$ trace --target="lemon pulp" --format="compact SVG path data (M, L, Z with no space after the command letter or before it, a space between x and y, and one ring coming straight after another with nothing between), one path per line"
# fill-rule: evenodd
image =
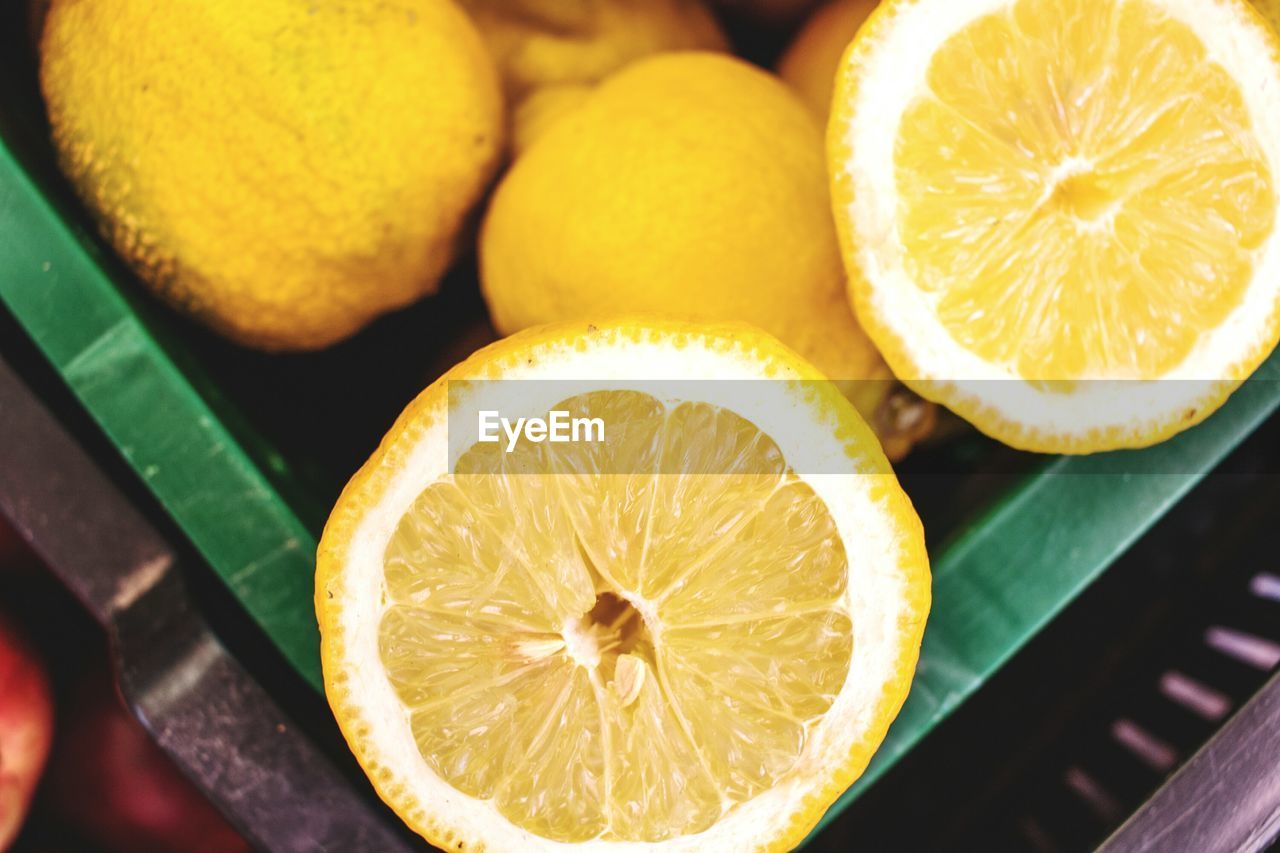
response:
M846 600L848 568L844 546L825 503L788 466L776 444L750 422L727 410L703 403L665 403L638 391L607 391L582 395L553 408L601 418L609 426L602 444L524 445L509 455L493 444L476 445L459 460L455 474L427 486L400 521L384 555L386 606L378 629L381 661L403 705L421 754L432 770L464 794L489 800L512 822L547 839L656 841L708 828L728 809L768 789L797 765L810 730L829 708L849 672L853 638Z
M954 340L988 362L1006 364L1026 379L1147 378L1163 375L1186 358L1203 332L1217 326L1239 305L1251 281L1258 252L1274 229L1274 186L1239 86L1209 55L1193 30L1146 0L1019 0L1007 9L978 18L947 40L930 61L926 90L906 108L896 139L898 221L909 272Z

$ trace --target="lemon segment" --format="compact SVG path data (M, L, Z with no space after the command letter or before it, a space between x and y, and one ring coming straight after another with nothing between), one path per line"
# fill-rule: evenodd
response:
M473 18L498 66L509 98L516 102L546 86L591 85L637 59L662 52L686 50L728 50L728 42L715 17L700 0L593 0L587 3L558 0L461 0L460 4Z

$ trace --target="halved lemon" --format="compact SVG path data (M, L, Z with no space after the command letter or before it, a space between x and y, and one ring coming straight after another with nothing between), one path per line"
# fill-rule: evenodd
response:
M796 844L865 766L907 694L929 606L928 570L919 521L869 430L849 403L808 364L770 337L745 326L704 327L649 321L533 329L485 349L447 374L412 403L343 493L326 527L319 552L316 598L327 695L348 742L381 795L409 825L434 844L455 849L633 849L641 841L674 850L778 849ZM603 441L570 443L482 443L468 415L496 402L511 419L557 411L604 423Z
M1276 223L1280 144L1280 40L1245 0L886 0L864 26L842 61L828 143L835 209L857 314L897 375L923 396L941 402L1009 445L1042 451L1081 452L1152 444L1204 419L1262 362L1280 339L1280 259Z

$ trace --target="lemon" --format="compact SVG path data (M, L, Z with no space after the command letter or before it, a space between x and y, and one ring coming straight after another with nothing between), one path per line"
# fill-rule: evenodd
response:
M463 4L483 35L500 70L507 93L515 101L545 86L593 84L634 60L660 52L696 49L725 50L729 45L717 21L700 0L572 0L463 0Z
M1266 19L1270 23L1273 28L1280 28L1280 0L1252 0L1253 4Z
M865 766L907 692L929 603L928 569L919 522L867 426L848 402L792 351L752 327L623 320L532 329L483 350L422 392L344 491L325 528L319 551L316 596L327 695L352 750L385 800L433 845L460 850L634 849L635 841L683 851L793 848ZM522 441L512 454L480 437L465 414L497 401L509 418L559 411L602 421L601 442L555 445Z
M517 158L557 120L580 106L592 91L594 84L562 84L544 87L533 91L516 104L511 125L511 153Z
M835 73L843 52L861 24L875 7L875 0L835 0L815 11L805 23L779 61L778 75L801 97L821 123L825 124L831 99ZM881 396L867 394L854 400L871 420L873 426L881 437L890 458L897 459L905 455L916 442L923 440L935 431L937 411L935 406L895 385L879 387Z
M462 0L485 39L501 73L509 101L516 110L514 128L519 151L527 134L520 106L533 94L563 87L571 93L596 83L634 60L657 53L682 50L727 50L728 43L717 21L700 0L488 0ZM560 100L554 92L541 106ZM548 117L547 109L538 109L539 120Z
M497 329L505 334L543 323L623 313L663 314L691 319L749 321L783 340L836 380L844 380L859 408L871 418L888 393L890 373L854 318L845 293L844 275L831 216L819 126L795 95L772 76L737 59L717 54L691 52L666 54L639 61L606 80L539 136L501 180L484 221L480 242L482 288Z
M829 139L834 201L859 316L900 378L1006 443L1038 451L1083 452L1150 445L1204 419L1263 361L1280 338L1280 252L1276 231L1276 176L1280 167L1280 40L1243 0L889 0L861 29L839 72Z
M467 217L496 170L502 143L502 101L499 81L482 41L465 14L447 0L409 0L349 5L296 0L156 3L144 0L54 0L42 40L41 80L61 165L117 250L161 297L238 341L266 349L314 349L346 337L378 315L432 292L454 254Z
M833 0L814 11L805 22L780 59L777 68L779 76L793 88L825 123L831 103L835 76L843 53L856 34L859 28L876 6L878 0Z

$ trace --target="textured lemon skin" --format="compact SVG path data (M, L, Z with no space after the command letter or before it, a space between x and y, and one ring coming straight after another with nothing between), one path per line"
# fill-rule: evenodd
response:
M453 256L469 210L487 187L498 162L503 130L501 87L477 31L449 0L407 0L349 5L290 0L203 3L192 0L54 0L42 39L41 81L62 166L116 249L160 297L241 343L265 349L320 348L350 335L378 315L433 291Z
M1250 0L1253 6L1257 9L1273 28L1280 30L1280 0Z
M664 52L690 50L727 51L730 45L715 17L700 0L483 0L462 0L485 40L499 70L510 109L512 156L519 156L532 141L605 77L638 59Z
M519 157L555 122L578 107L592 93L595 83L552 85L532 91L516 105L512 115L510 143L512 157Z
M482 288L496 326L504 335L539 324L623 313L664 314L688 320L749 322L778 337L836 380L887 380L856 385L855 404L868 416L888 388L890 373L853 316L829 206L820 127L798 98L774 77L736 59L713 53L669 53L637 62L607 80L535 140L499 184L482 229L480 248Z
M508 96L515 102L545 86L593 84L633 61L655 53L682 50L728 50L728 42L714 16L700 0L504 0L463 0L463 4L482 34L501 73Z
M340 604L346 597L344 570L346 556L362 520L409 463L419 442L432 425L447 417L449 381L499 380L517 365L535 365L558 349L625 339L661 341L678 348L696 342L752 360L760 366L761 377L814 381L823 390L821 408L824 421L832 423L856 469L876 478L876 495L899 532L907 608L900 626L894 679L885 684L876 705L867 709L865 730L821 786L795 804L786 828L775 837L759 838L751 850L772 853L796 849L840 795L861 776L908 696L931 603L931 577L922 524L906 493L900 487L868 426L843 397L826 389L823 374L797 354L760 330L740 323L700 324L636 315L603 321L556 324L526 330L482 349L435 381L407 406L374 453L344 488L325 526L318 548L315 596L326 695L344 737L381 798L411 827L431 844L446 850L481 851L488 849L482 827L467 833L452 827L437 803L420 801L407 781L379 761L369 741L371 722L362 711L358 695L353 697L346 665L348 637L342 623Z
M878 0L833 0L815 11L806 21L784 53L777 66L778 75L792 87L819 117L825 122L831 106L835 76L843 54L862 24L875 8Z

